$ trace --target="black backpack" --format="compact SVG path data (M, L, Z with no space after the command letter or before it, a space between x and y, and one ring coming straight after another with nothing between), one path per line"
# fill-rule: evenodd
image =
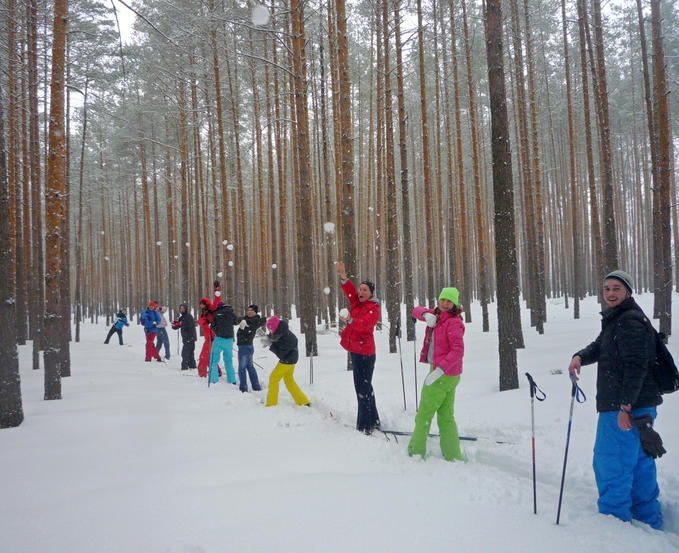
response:
M679 387L679 372L671 354L668 349L665 343L666 337L665 333L657 332L654 328L656 347L656 354L654 362L652 366L652 370L661 394L668 394L676 391Z

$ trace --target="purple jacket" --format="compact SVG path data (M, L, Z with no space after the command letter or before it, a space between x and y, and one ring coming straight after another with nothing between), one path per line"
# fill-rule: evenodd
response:
M461 315L455 316L447 312L442 312L437 315L437 322L434 328L427 326L423 347L419 362L428 363L429 351L433 340L434 349L433 354L433 366L442 368L445 374L451 376L460 375L463 371L462 363L464 352L464 343L463 339L465 328ZM423 313L435 313L434 310L423 307L415 307L412 313L413 317L424 322Z

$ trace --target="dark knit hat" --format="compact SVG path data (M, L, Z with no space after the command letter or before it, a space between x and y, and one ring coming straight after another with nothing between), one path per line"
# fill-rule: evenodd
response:
M371 295L374 295L375 291L375 285L372 281L366 280L365 280L360 283L360 284L364 284L370 289L371 293Z
M634 285L632 277L627 272L620 270L616 270L609 273L603 280L611 279L615 279L621 282L625 287L630 294L633 294L633 287Z
M253 309L254 312L257 313L259 312L259 309L257 305L256 304L252 304L247 307Z

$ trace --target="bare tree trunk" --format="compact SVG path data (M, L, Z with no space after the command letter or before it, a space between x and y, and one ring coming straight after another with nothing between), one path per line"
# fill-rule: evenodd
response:
M11 269L0 281L0 429L19 426L22 422L24 417L22 403L17 343L16 338L15 277L14 273ZM4 116L4 100L0 84L0 254L4 260L14 260L14 253L10 236L12 231L10 224L10 198L5 145Z
M519 303L519 290L517 266L514 212L514 192L505 85L503 58L501 0L486 0L486 44L490 100L492 141L495 237L500 371L499 378L500 391L518 388L517 350L515 326L521 326Z
M657 250L661 255L662 265L659 266L659 260L655 259L656 275L656 294L659 300L657 303L660 326L660 332L671 335L672 266L671 249L670 203L671 173L672 172L670 120L667 96L669 92L667 87L660 6L659 0L651 0L651 9L653 56L655 117L657 132L657 169L659 189L658 211L654 215L658 218L660 235L654 238L661 243Z
M47 262L46 281L45 344L44 360L45 364L45 400L61 399L61 349L69 347L61 331L63 312L61 301L61 282L65 268L61 266L62 253L62 235L68 222L65 217L66 187L65 181L67 156L64 122L65 62L65 51L67 32L68 0L55 0L50 101L49 150L47 165L46 209L47 217L46 250Z

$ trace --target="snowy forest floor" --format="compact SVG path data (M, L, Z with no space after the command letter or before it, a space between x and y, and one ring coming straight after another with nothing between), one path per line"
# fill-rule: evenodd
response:
M482 333L479 305L472 305L474 322L467 325L464 372L456 398L456 417L461 435L479 437L477 442L462 442L466 463L447 463L442 459L436 437L429 440L430 457L425 461L406 455L407 438L389 439L379 433L369 437L355 431L355 398L351 373L345 371L345 354L334 331L319 336L319 356L314 361L314 383L309 385L309 361L302 356L294 377L312 401L312 408L296 407L282 385L278 407L263 407L264 391L243 394L223 380L209 389L194 371L180 372L176 332L171 331L172 359L166 364L143 362L143 330L133 323L124 332L125 346L102 344L108 328L103 325L84 324L81 342L72 344L72 377L62 380L63 400L43 402L43 371L31 371L30 345L20 347L25 422L20 427L0 432L0 553L299 553L529 552L667 553L679 551L679 393L666 397L656 424L669 453L657 461L666 532L657 532L642 524L628 524L597 513L595 484L591 464L595 430L595 366L584 367L581 385L589 400L575 406L561 522L555 523L570 401L570 384L566 370L571 354L594 339L600 326L596 299L583 301L581 319L575 322L561 299L549 301L545 334L541 336L528 326L528 312L523 312L526 348L519 351L520 389L499 393L495 305L490 306L492 333ZM383 427L411 431L415 412L412 343L402 343L408 408L404 413L399 354L388 354L388 331L376 332L378 355L373 383ZM539 515L533 515L530 408L526 371L530 372L548 399L535 405ZM276 360L255 342L255 360L264 386ZM636 298L649 314L652 295ZM427 368L418 363L420 385ZM676 337L669 347L679 357ZM418 326L418 354L424 326Z

